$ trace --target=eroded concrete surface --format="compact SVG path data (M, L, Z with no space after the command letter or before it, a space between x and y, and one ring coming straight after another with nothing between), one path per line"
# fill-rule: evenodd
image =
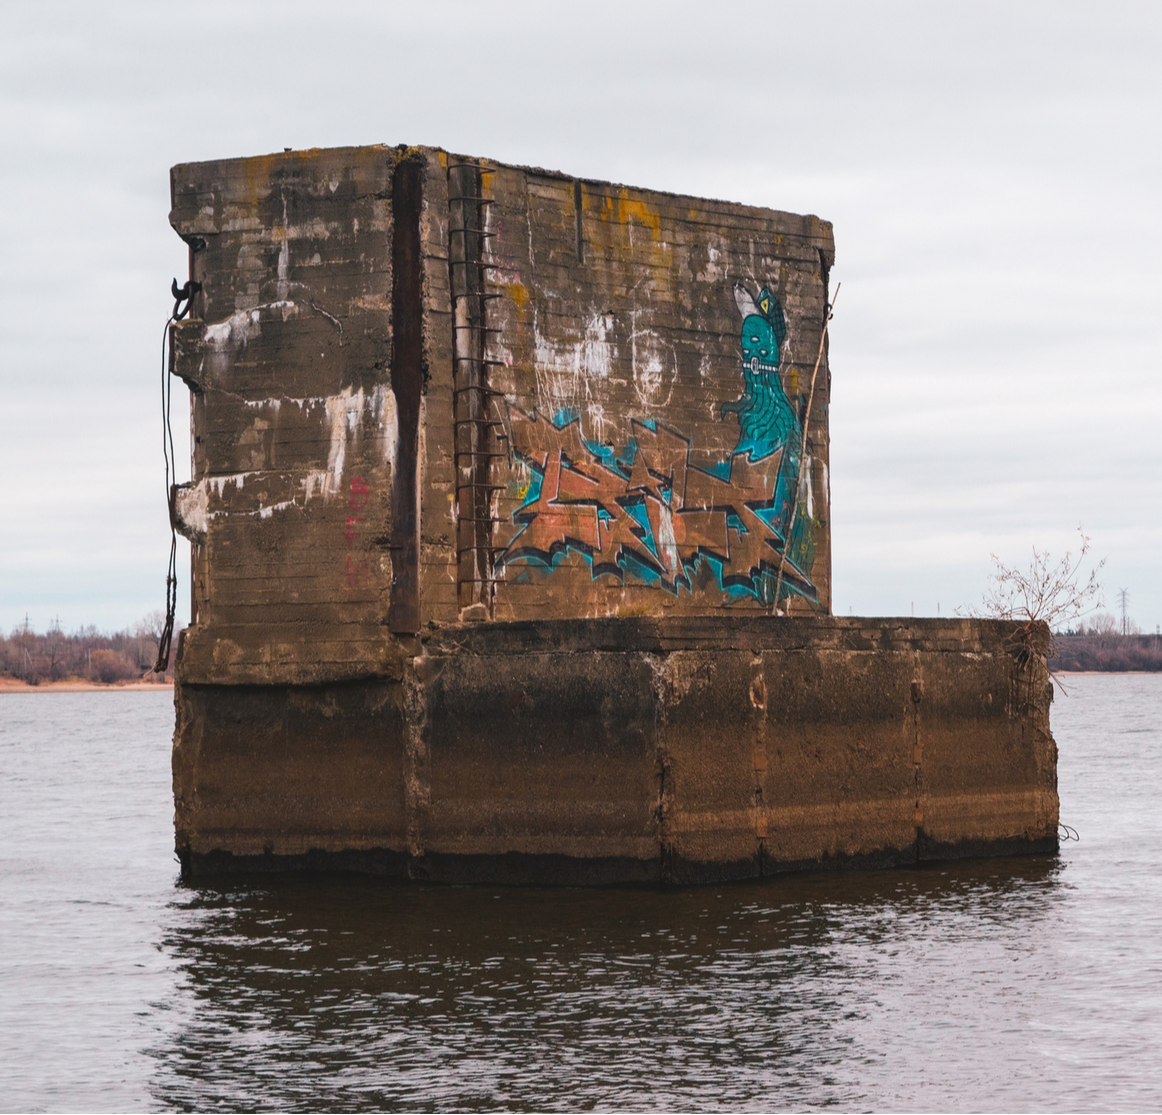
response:
M187 871L334 865L446 880L675 881L748 877L813 863L906 863L930 856L1055 848L1057 803L1044 662L1011 627L965 621L842 620L831 617L827 350L817 366L833 251L831 227L820 219L593 182L420 148L359 147L174 167L172 224L191 246L192 314L172 329L172 370L192 389L193 480L176 492L177 521L193 547L193 621L179 649L174 761L178 848Z

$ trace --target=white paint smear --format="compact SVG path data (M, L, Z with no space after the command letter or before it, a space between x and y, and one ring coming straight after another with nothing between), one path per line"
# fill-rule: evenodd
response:
M534 314L534 364L539 392L544 399L556 402L576 402L589 397L588 385L591 380L608 378L616 355L616 347L609 338L613 330L613 315L593 311L588 319L583 337L574 341L550 340L541 334Z

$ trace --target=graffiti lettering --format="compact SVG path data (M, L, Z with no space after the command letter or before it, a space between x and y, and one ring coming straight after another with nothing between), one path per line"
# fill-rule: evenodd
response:
M529 481L520 485L524 501L512 517L519 530L497 560L497 570L520 560L554 569L569 552L580 554L591 566L592 576L632 577L674 593L693 590L694 576L705 563L721 590L732 596L749 595L771 604L783 549L789 548L783 576L784 589L815 601L817 594L809 576L812 549L808 523L788 541L787 531L798 480L799 416L785 393L779 373L780 349L787 332L780 304L766 287L755 300L742 286L735 286L735 301L743 317L741 342L744 395L722 407L722 416L737 414L740 428L737 446L730 456L709 471L691 464L690 439L654 419L630 419L627 441L621 451L585 440L578 414L563 412L548 420L510 405L509 425L514 455L529 471Z

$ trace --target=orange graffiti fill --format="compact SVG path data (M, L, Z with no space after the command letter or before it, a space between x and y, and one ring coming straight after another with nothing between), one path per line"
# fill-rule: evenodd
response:
M710 558L721 567L723 584L746 586L778 569L785 540L771 523L781 521L774 497L783 455L781 449L757 463L742 453L732 458L728 480L689 464L690 440L663 425L630 420L635 451L631 463L605 461L585 444L577 418L562 427L513 407L509 410L512 447L517 457L541 475L540 491L513 514L518 531L498 560L498 567L520 559L534 559L550 564L566 550L576 550L591 560L594 577L607 573L622 578L628 561L659 578L666 588L690 587L690 574L702 558ZM809 587L809 579L788 560L784 575Z

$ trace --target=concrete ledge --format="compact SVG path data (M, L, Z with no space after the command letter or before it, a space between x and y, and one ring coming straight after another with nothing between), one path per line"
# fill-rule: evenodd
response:
M1056 749L1049 731L1050 686L1038 630L1030 637L1014 624L960 621L714 618L675 621L634 619L474 625L436 631L407 662L403 676L307 686L203 684L187 662L179 662L174 762L178 849L186 875L281 870L350 870L442 882L533 883L694 883L756 878L788 870L837 866L888 866L942 858L1054 851L1057 840Z

